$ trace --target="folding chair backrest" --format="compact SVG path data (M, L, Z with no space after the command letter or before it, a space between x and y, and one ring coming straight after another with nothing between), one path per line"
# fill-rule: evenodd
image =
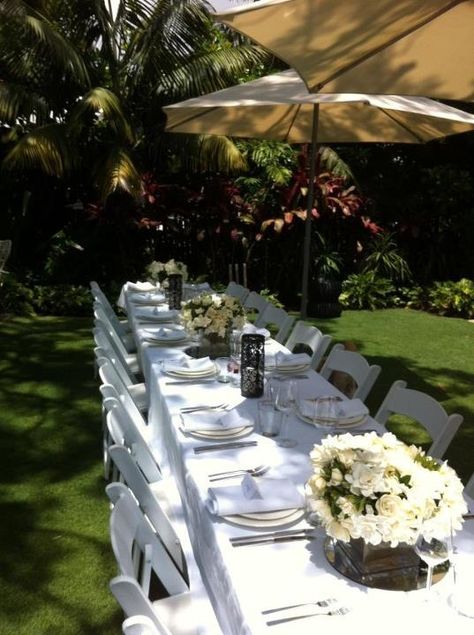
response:
M295 325L284 345L292 352L305 352L309 354L311 358L311 367L316 370L318 367L332 339L330 335L323 335L321 331L316 327L308 324L300 320Z
M255 321L255 326L262 327L272 324L276 325L278 327L278 331L274 337L275 340L281 343L286 339L296 318L289 315L285 309L277 307L269 303L264 310L260 313Z
M8 239L6 240L0 240L0 275L5 272L4 267L10 255L12 243L12 241Z
M233 281L230 281L225 291L225 294L238 298L242 302L244 302L250 292L247 288Z
M364 357L359 353L352 351L346 350L342 344L334 345L320 371L320 374L325 378L331 381L332 373L339 372L347 374L354 380L356 387L350 396L354 398L358 398L364 401L372 388L381 370L380 365L370 365Z
M243 304L246 309L254 309L258 312L259 316L265 308L269 305L269 302L262 296L258 293L253 291L248 294Z
M130 392L117 371L116 367L109 359L101 357L102 358L97 359L98 372L101 379L104 384L111 384L116 390L121 400L134 420L138 422L142 421L146 424L135 402L132 397Z
M138 615L145 616L155 627L159 635L173 635L170 631L159 618L151 602L138 583L132 576L127 576L121 575L112 579L109 585L112 593L126 615L132 618Z
M96 318L93 333L95 343L108 351L108 356L112 361L117 360L126 372L129 378L129 384L133 384L137 382L137 379L127 362L127 357L123 353L123 348L117 346L115 340L111 335L105 324L101 320Z
M110 486L120 487L122 491L112 510L110 520L110 532L113 551L122 575L129 576L137 581L146 596L152 599L158 599L149 596L153 593L154 580L156 577L168 596L188 592L189 587L178 568L148 520L140 509L129 488L121 484L117 483Z
M106 296L100 287L97 282L91 280L90 285L91 292L94 299L101 307L104 312L118 333L123 334L125 331L123 326L120 321L111 304Z
M112 445L109 450L112 461L117 467L124 481L130 489L137 500L142 511L149 520L180 571L183 578L188 582L188 575L185 557L177 535L166 513L161 506L138 462L128 449L122 445ZM116 496L116 490L111 483L105 490L113 503Z
M402 380L397 380L392 385L374 418L384 425L392 414L399 414L413 419L422 425L428 432L433 440L427 454L436 458L441 458L446 451L452 439L463 421L463 417L459 414L453 414L449 416L439 402L429 395L420 391L406 388L407 384Z

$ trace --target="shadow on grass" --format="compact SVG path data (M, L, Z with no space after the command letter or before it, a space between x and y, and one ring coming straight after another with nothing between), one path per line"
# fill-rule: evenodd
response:
M119 632L122 616L108 590L108 581L116 572L108 534L108 504L103 492L105 484L101 478L101 418L98 382L93 377L93 344L90 319L40 318L36 319L18 319L0 322L0 405L2 432L0 437L2 494L0 498L0 529L2 608L0 632L82 634L100 635Z

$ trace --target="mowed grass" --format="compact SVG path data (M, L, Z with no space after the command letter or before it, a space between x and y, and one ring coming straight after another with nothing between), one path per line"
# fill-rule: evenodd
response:
M4 635L100 635L120 633L121 614L108 589L108 582L116 573L115 562L110 548L108 530L109 507L104 492L101 458L101 416L98 383L93 377L93 345L90 319L48 318L22 319L4 319L0 324L0 414L1 425L0 556L0 632Z
M104 492L102 473L100 400L97 381L93 378L93 344L91 336L92 320L63 318L17 318L0 321L0 419L1 423L0 556L0 634L8 635L119 635L122 615L108 589L108 582L116 573L108 532L109 507ZM406 310L389 310L374 312L344 312L340 319L316 321L317 325L337 341L351 342L372 362L382 365L382 372L368 401L371 412L375 411L394 379L405 379L409 386L427 392L442 402L448 412L461 412L466 420L447 454L449 461L465 480L474 469L474 324ZM394 429L413 443L426 440L417 428L403 422Z
M374 415L394 380L404 379L409 387L428 393L442 404L449 414L457 412L464 416L464 421L445 456L465 482L474 470L474 323L454 318L446 318L422 312L404 309L391 309L376 311L344 311L338 319L315 319L310 321L334 338L334 342L350 342L373 364L379 364L382 370L367 401L370 411ZM430 440L418 427L407 422L395 419L391 427L396 434L408 442L421 444Z

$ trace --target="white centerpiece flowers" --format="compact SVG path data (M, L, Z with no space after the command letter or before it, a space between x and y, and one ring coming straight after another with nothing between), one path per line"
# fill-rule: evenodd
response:
M245 312L241 303L237 298L227 295L222 295L203 293L193 298L186 303L182 310L182 317L185 328L192 333L200 332L208 336L212 336L224 339L231 328L241 329L245 322Z
M443 538L461 527L463 514L468 510L463 497L463 485L453 469L446 462L440 463L428 456L418 447L406 445L389 432L380 437L373 432L362 435L344 434L323 439L320 445L315 445L310 455L314 472L306 484L307 496L311 510L318 515L325 530L329 536L344 542L361 538L365 543L376 545L386 542L393 548L402 543L413 545L420 533L429 538Z
M186 282L188 277L188 272L187 267L183 262L172 259L166 262L152 261L145 269L145 273L147 277L148 281L162 283L167 279L169 275L178 274L182 276L183 282Z

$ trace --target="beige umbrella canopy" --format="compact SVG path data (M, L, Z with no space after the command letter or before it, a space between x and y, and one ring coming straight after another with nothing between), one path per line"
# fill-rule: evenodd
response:
M347 94L314 94L308 92L303 81L294 70L289 70L165 107L167 118L166 131L173 132L226 135L238 137L269 138L294 143L312 142L313 110L316 104L319 108L318 143L368 142L419 143L474 129L474 116L430 99L389 95Z
M231 5L228 0L209 0L216 11L215 19L258 42L298 71L311 92L353 92L422 95L443 99L474 100L474 77L472 70L474 55L474 0L263 0L253 3Z
M293 143L312 142L311 170L309 178L308 211L312 209L316 142L375 142L420 143L474 129L474 116L429 99L388 95L340 94L314 94L308 92L304 83L293 69L165 107L167 118L166 130L172 132L226 135L239 137L270 138ZM303 267L301 317L306 318L308 295L311 228L309 212L305 225L305 236L303 248Z

